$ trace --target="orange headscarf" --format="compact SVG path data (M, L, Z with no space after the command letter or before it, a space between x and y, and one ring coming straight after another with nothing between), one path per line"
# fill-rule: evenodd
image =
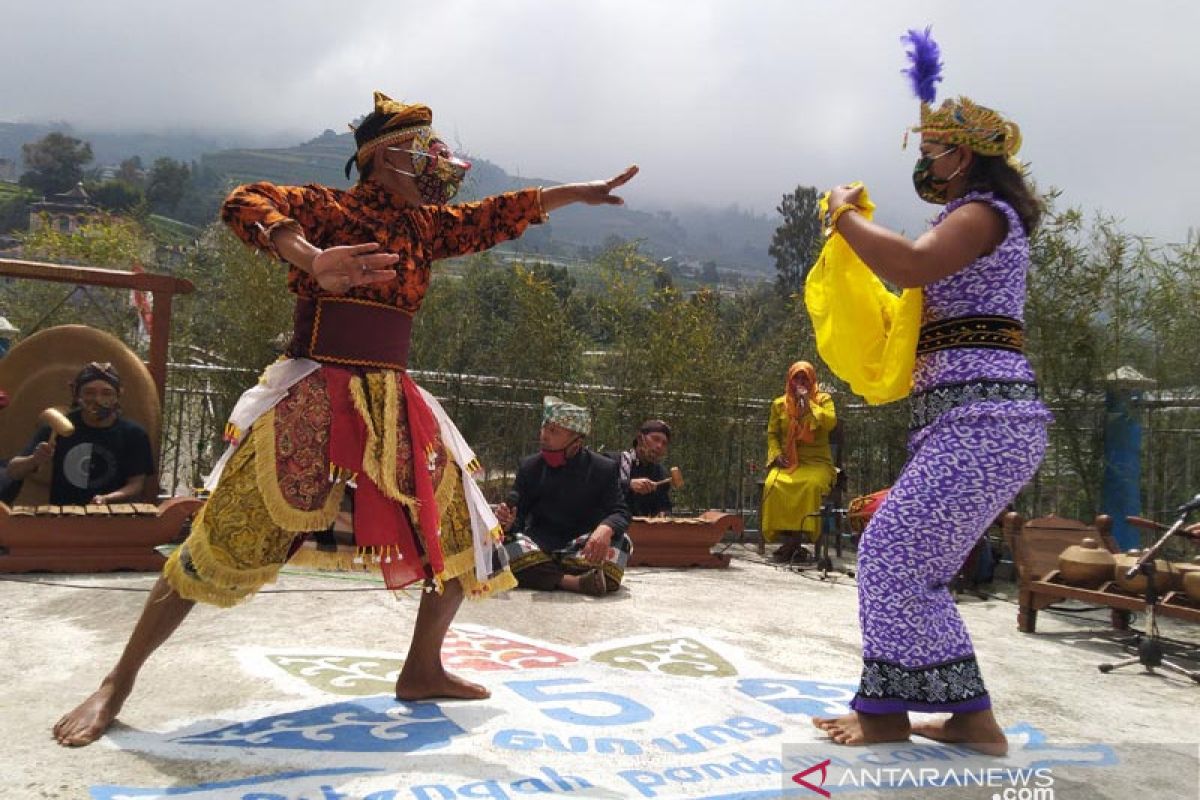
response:
M821 392L817 383L815 369L811 363L806 361L797 361L789 368L784 392L785 408L788 424L784 447L784 452L789 464L789 471L797 466L797 450L798 442L811 443L814 439L815 422L811 416L807 416L802 412L792 389L793 380L799 374L805 374L813 389L809 399L810 406L821 401L825 393Z

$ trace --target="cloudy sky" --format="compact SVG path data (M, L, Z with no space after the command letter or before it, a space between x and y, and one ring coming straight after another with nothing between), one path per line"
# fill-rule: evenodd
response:
M1027 142L1022 152L1041 187L1059 187L1068 204L1117 216L1128 231L1175 242L1200 225L1200 4L1192 0L1021 0L985 3L963 0L820 2L804 0L443 0L418 4L401 0L255 2L132 0L5 3L0 66L0 121L65 120L86 129L185 129L311 137L368 111L373 89L433 106L438 131L460 147L522 175L562 180L604 177L635 161L644 171L625 194L635 208L694 202L769 211L799 182L820 187L855 179L867 181L885 217L912 228L931 212L913 196L908 181L916 147L901 151L902 130L916 119L917 105L899 71L906 64L898 37L906 28L932 24L947 63L940 96L962 93L1001 110L1021 124Z

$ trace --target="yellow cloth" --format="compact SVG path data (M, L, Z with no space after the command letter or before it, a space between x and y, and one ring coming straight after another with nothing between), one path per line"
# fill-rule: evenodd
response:
M890 292L853 250L845 239L835 231L828 239L805 282L805 303L812 322L818 351L828 368L868 403L878 405L905 398L910 391L921 320L922 292L920 288L905 289L899 297ZM860 212L870 220L875 208L864 188L858 204ZM822 218L828 208L827 193L820 201Z
M802 531L814 542L820 533L820 518L814 515L820 508L823 497L829 492L836 476L829 441L830 433L837 423L836 412L832 399L822 392L820 402L810 405L810 413L806 418L812 421L814 435L812 442L797 442L797 465L790 471L775 467L769 468L764 485L760 526L765 540L774 542L781 531ZM767 430L767 463L784 453L788 426L785 395L772 401Z

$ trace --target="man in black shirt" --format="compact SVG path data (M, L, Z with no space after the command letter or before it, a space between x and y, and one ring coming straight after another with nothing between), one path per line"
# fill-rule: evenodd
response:
M72 435L52 439L49 426L40 427L23 454L10 460L6 467L6 476L15 483L23 480L45 463L52 462L49 503L53 505L115 504L141 501L146 478L154 469L151 447L147 433L139 424L120 416L120 377L111 365L92 362L83 368L72 383L73 409L66 415L76 429Z
M671 428L666 422L656 419L646 421L641 425L630 449L619 454L616 458L619 464L620 482L632 517L655 517L669 514L672 509L669 480L669 474L662 464L670 444Z
M497 517L506 531L506 548L512 570L520 586L540 590L562 589L597 596L618 590L632 546L626 534L630 518L619 483L618 463L585 447L584 440L591 428L588 410L553 397L545 397L540 435L541 452L522 460L509 499L497 509Z

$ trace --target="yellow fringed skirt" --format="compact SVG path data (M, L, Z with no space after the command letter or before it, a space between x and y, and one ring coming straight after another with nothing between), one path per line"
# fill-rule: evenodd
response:
M324 503L312 511L301 511L288 505L280 495L274 469L274 412L269 412L259 419L231 458L210 498L195 518L190 535L165 563L164 578L182 598L227 607L240 603L274 580L294 549L295 539L306 532L327 530L334 522L343 497L344 484L335 483ZM516 580L507 568L481 584L474 573L474 547L469 514L458 468L451 464L445 469L435 494L441 517L441 543L444 567L434 581L436 586L458 578L467 597L480 598L516 587ZM329 554L329 567L347 568L347 559L338 554ZM369 559L357 569L371 570Z

